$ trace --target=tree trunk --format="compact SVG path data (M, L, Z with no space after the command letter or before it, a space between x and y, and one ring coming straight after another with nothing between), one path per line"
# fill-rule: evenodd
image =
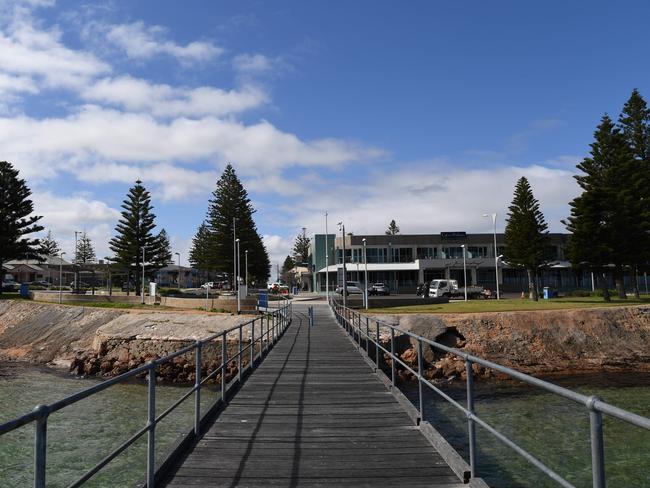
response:
M623 276L623 270L621 265L616 265L614 277L615 277L615 285L617 293L619 299L627 299L627 297L624 285Z
M605 302L610 302L611 298L609 292L607 280L607 276L605 272L601 273L603 274L598 275L603 294L603 298Z
M532 269L527 269L529 292L529 297L531 300L538 301L538 296L536 282L536 275Z
M634 269L633 276L634 280L633 281L633 285L634 295L635 299L639 300L640 298L640 293L638 279L639 277L638 272L638 268L636 265L632 268Z

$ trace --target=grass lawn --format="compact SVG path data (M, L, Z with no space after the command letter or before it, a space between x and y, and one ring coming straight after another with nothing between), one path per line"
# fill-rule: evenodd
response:
M480 300L460 301L454 300L446 304L415 305L385 308L371 308L369 312L376 313L468 313L514 311L553 310L584 308L643 305L650 305L650 296L643 294L640 300L630 298L623 300L612 297L612 302L604 302L601 297L569 297L535 301L517 298L496 300Z
M27 299L20 296L21 295L17 292L9 292L3 291L1 295L0 294L0 299Z

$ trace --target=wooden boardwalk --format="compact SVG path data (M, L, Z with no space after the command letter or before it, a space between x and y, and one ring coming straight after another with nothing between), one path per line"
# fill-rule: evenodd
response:
M335 321L326 304L314 303L315 327L309 327L305 306L295 302L293 322L282 339L234 397L225 410L187 455L176 464L165 486L172 487L410 487L465 487L410 419L400 405L375 375Z

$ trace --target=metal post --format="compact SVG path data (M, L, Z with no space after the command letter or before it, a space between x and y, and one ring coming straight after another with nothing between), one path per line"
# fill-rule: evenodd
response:
M377 370L379 370L379 346L380 330L380 326L379 321L376 321L376 344L375 342L376 364Z
M155 484L155 434L156 402L155 391L156 383L156 364L154 360L149 363L148 382L148 432L147 455L147 488L154 488Z
M424 421L424 410L423 387L423 346L422 339L418 337L418 378L419 400L419 405L420 421Z
M342 268L343 274L343 306L345 310L347 303L347 277L345 247L345 227L342 222L338 224L341 226L342 238L342 264L343 264Z
M224 404L226 403L226 372L227 352L226 338L227 339L226 332L225 331L222 335L222 354L221 377L221 397Z
M62 273L63 255L67 253L63 252L60 254L59 275L59 304L63 303L62 302Z
M369 317L366 317L366 353L368 357L369 355L369 351L370 347L369 342L370 344L369 327Z
M202 372L201 357L202 345L200 341L196 341L195 358L195 408L194 431L195 435L198 436L200 429L200 420L201 416L200 412L201 410L200 406L201 392L201 370Z
M468 416L468 432L471 478L476 477L476 441L475 422ZM473 380L473 370L471 361L466 360L466 376L467 398L467 409L473 416L474 412L474 403Z
M243 333L242 329L242 325L239 326L238 335L238 379L241 386L242 378L242 354L243 356L242 347Z
M597 396L591 396L586 404L589 411L590 421L591 443L592 469L592 482L593 488L605 488L606 485L605 476L604 447L602 413L594 409L594 405L596 401L600 400Z
M47 421L49 413L46 406L40 405L33 409L40 414L39 415L36 421L35 436L34 459L34 488L45 488L46 468L47 434Z
M142 271L141 292L141 304L145 305L145 291L144 287L145 275L145 248L143 245L142 252Z
M328 237L328 224L327 220L328 214L326 211L325 216L325 231L326 229L325 238L325 247L326 269L326 298L329 303L329 260Z
M236 276L237 286L236 290L237 298L237 314L241 313L240 290L239 282L240 268L240 240L236 238Z
M250 353L250 360L249 369L253 369L255 358L254 354L255 346L255 318L251 323L251 333L250 342L251 346Z
M392 386L394 389L395 385L395 346L394 342L395 338L395 333L393 328L392 327L390 328L391 334L391 378Z

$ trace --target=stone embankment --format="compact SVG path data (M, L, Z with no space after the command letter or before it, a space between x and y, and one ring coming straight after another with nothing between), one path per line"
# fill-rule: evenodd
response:
M423 314L377 315L372 317L471 354L530 374L543 375L558 375L607 371L650 371L650 308L641 306L528 312L506 312L459 314ZM465 361L425 345L423 353L427 378L465 377ZM417 366L417 344L407 336L397 338L396 347L403 361ZM475 372L484 377L501 376L490 370L474 365ZM389 346L390 337L383 332L383 341ZM399 375L407 379L409 374L402 370Z
M97 308L44 304L22 301L5 300L0 302L0 360L21 360L68 368L76 374L114 376L152 360L164 356L198 340L251 320L251 316L236 316L220 314L112 310ZM192 381L194 374L194 359L192 355L178 357L173 363L161 367L158 373L161 378L172 381ZM206 371L214 368L220 361L221 342L214 342L204 348L202 357ZM229 355L233 354L238 338L237 332L228 341ZM248 336L248 331L244 328L244 341Z

